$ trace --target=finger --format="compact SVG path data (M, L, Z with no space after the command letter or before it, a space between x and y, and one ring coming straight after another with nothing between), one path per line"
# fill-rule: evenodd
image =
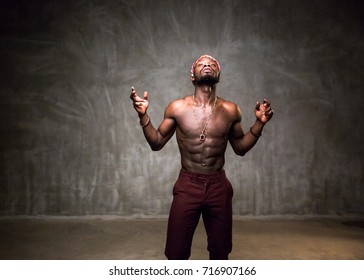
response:
M134 101L132 102L140 102L144 100L138 96L133 86L131 91L130 98L130 99Z
M136 107L142 107L143 106L143 102L141 101L139 102L135 102L134 105Z
M268 107L272 104L271 103L269 100L265 99L263 99L263 104L267 107Z
M148 92L146 91L144 91L143 97L146 101L148 98Z
M273 109L270 109L266 111L265 110L264 115L269 116L273 115L274 113Z
M132 96L130 97L136 101L139 100L139 101L144 100L138 96L136 91L135 91L134 87L132 87L131 94L130 96Z
M130 98L133 99L137 96L136 92L134 87L131 87L131 91Z
M134 102L141 102L146 101L138 96L135 96L133 99Z
M257 101L256 104L255 109L258 110L260 109L260 104L261 106L260 102Z

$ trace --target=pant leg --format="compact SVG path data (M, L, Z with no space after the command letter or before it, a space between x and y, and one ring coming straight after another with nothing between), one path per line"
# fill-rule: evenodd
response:
M175 184L173 190L173 201L171 206L168 224L165 254L168 259L177 260L189 259L191 253L192 239L201 214L201 205L203 198L203 189L198 183L193 181L182 173L181 173Z
M228 259L228 256L232 249L232 204L233 190L231 184L224 174L220 178L219 182L212 183L208 186L205 203L202 212L205 227L208 238L208 250L210 254L210 259L220 259L218 260Z

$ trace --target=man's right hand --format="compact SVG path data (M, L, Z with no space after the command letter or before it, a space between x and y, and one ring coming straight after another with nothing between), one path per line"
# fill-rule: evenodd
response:
M131 89L130 99L133 101L133 105L136 111L138 112L139 116L142 116L146 114L149 105L148 98L148 94L146 90L144 93L143 98L139 97L136 92L133 86Z

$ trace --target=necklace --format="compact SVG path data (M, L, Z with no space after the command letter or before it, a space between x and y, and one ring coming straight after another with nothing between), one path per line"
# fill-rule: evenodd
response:
M214 103L209 116L202 130L196 114L194 109L194 105L195 95L193 95L193 99L192 110L197 124L199 129L201 130L201 133L199 137L200 139L200 141L205 141L206 137L205 133L207 126L209 122L215 106L217 101L217 96L215 96L215 98Z

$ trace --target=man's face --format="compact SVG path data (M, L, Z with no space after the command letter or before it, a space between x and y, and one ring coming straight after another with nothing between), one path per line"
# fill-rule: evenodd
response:
M196 63L195 67L194 76L194 80L197 85L207 85L211 86L219 82L219 75L218 66L216 62L212 59L208 57L203 57Z

